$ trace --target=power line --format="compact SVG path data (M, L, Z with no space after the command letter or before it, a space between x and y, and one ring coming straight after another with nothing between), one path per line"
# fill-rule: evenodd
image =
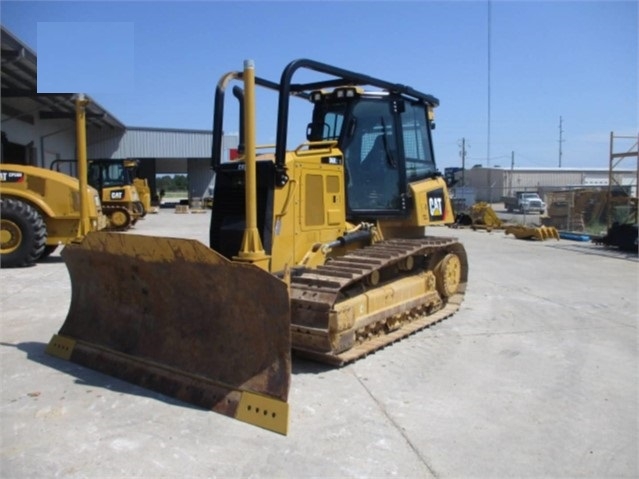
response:
M460 154L462 161L462 182L461 186L465 186L465 164L467 155L466 144L466 139L465 137L461 139L461 145L459 145L461 148Z

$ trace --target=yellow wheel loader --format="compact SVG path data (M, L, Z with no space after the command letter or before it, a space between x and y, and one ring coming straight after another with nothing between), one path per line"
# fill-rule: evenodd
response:
M60 245L66 244L80 236L80 188L78 180L58 172L36 167L3 163L0 167L0 260L2 267L14 267L27 266L50 255ZM99 230L106 227L107 219L102 213L99 196L95 188L87 187L84 195L89 207L89 221L91 230Z
M91 231L98 231L107 227L107 217L103 215L98 192L84 182L64 174L44 168L14 164L0 164L0 266L5 267L17 267L28 266L48 256L60 245L65 245ZM86 157L85 102L84 98L77 98L76 103L76 118L78 138L78 155Z
M216 176L210 230L210 249L194 240L96 232L63 251L72 281L72 301L66 321L47 349L58 356L270 430L288 432L288 394L291 377L291 351L334 365L344 365L453 314L459 307L466 289L468 266L464 247L454 238L425 236L425 226L451 224L454 219L446 184L435 166L431 135L436 98L412 88L307 59L297 60L286 66L278 83L256 77L252 61L245 62L244 70L225 74L216 86L212 161ZM275 146L255 145L255 85L277 93L277 126ZM225 93L232 81L240 112L240 159L227 163L221 162ZM289 149L287 142L290 100L311 106L305 141ZM317 78L307 83L292 82L299 70Z

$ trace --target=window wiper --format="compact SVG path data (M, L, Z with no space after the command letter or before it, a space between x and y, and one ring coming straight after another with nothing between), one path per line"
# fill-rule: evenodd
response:
M393 169L397 169L397 163L395 159L389 149L388 145L386 129L386 124L383 116L380 117L383 130L383 134L382 138L387 162Z

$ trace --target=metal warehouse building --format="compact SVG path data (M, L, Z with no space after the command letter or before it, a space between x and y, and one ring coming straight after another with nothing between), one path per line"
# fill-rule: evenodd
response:
M205 197L214 175L211 167L212 131L198 130L144 128L128 127L118 135L114 135L107 131L97 131L89 137L88 158L132 158L140 160L140 175L150 179L162 174L188 174L189 197ZM222 147L222 161L230 161L230 150L238 147L238 135L224 135Z
M628 187L629 193L633 196L637 196L637 170L616 168L611 172L609 168L591 168L587 169L569 168L515 168L511 169L475 167L464 172L463 179L464 186L474 190L477 201L499 202L503 196L510 196L517 191L535 191L541 194L551 191L562 189L587 188L598 187L604 188L609 185L611 173L613 184ZM456 179L461 182L461 172L456 173ZM632 162L627 165L632 167Z
M2 161L50 168L54 160L76 158L75 115L72 93L37 94L37 58L35 52L4 27L1 28L2 69L1 73L2 87L1 115L2 121ZM93 99L87 108L87 146L89 159L140 159L139 175L148 179L155 195L155 174L188 174L189 195L193 197L205 196L214 174L211 168L212 131L127 127ZM237 147L238 135L228 135L223 138L222 161L230 160L230 150ZM75 171L65 171L70 174L75 175Z

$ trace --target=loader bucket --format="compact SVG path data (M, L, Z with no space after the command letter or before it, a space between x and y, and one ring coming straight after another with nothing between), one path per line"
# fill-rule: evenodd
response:
M274 276L254 266L230 261L197 241L116 233L97 232L88 234L81 242L66 246L62 253L71 278L72 294L69 313L58 335L54 336L47 348L48 353L202 407L284 434L288 426L288 395L291 373L290 308L287 285Z

